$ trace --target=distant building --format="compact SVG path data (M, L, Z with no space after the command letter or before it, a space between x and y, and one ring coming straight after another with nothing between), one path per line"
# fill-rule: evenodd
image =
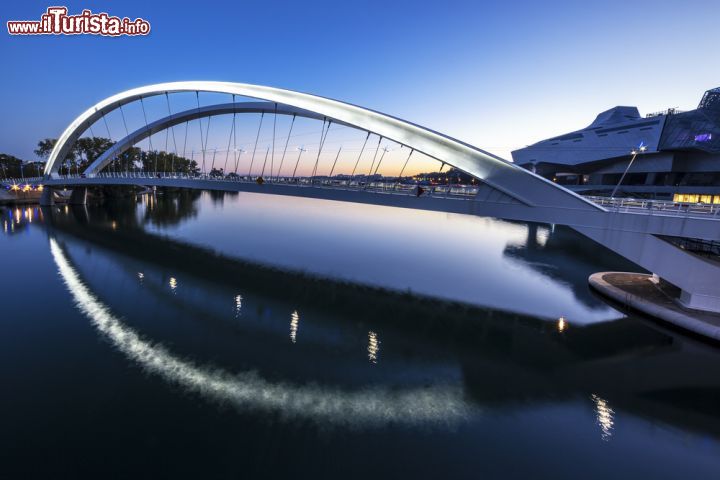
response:
M618 106L599 114L593 123L586 128L551 138L512 152L515 163L553 181L584 194L609 195L618 183L632 156L632 151L643 145L644 152L637 154L616 195L674 200L680 202L720 203L720 87L705 92L697 109L685 112L674 109L647 115L643 118L636 107Z

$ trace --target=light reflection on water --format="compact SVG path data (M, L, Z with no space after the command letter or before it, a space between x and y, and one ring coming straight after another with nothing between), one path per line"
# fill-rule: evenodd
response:
M377 364L380 347L380 342L376 333L371 330L368 334L368 346L367 348L369 361L374 364Z
M290 338L292 343L296 343L300 317L297 311L293 311L291 315L290 330Z
M596 411L597 423L601 430L601 437L604 441L608 441L613 434L614 424L614 412L606 400L592 393L591 398L595 405Z
M58 243L50 237L50 250L60 275L77 307L114 346L145 369L185 388L225 402L230 402L241 408L274 410L286 417L301 417L346 425L396 422L411 423L424 423L428 422L451 423L462 419L473 409L462 400L462 391L456 386L441 386L392 392L381 387L372 387L350 392L335 388L315 386L298 386L283 382L269 382L251 371L232 374L216 367L204 367L178 357L162 346L144 339L114 315L109 307L101 302L83 282Z
M243 301L242 295L239 294L235 296L234 301L234 315L236 319L240 317L241 316L242 306L242 299Z

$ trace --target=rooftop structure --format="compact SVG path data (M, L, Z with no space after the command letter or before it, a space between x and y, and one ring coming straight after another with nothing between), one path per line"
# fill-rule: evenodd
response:
M603 112L586 128L554 137L512 152L515 163L575 191L600 195L612 193L627 170L626 174L617 191L618 195L664 199L687 202L720 203L720 87L705 92L696 110L682 112L675 108L642 117L636 107L618 106ZM629 163L640 146L644 147L628 170Z

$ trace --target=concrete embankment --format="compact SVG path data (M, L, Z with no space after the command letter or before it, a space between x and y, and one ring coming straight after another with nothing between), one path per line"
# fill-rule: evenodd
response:
M706 312L685 308L678 301L679 289L656 279L652 275L624 272L598 272L589 277L589 285L602 294L623 305L652 317L666 322L707 338L720 341L720 314Z
M28 192L11 192L4 189L0 189L0 205L11 205L34 204L39 203L41 192L34 191Z

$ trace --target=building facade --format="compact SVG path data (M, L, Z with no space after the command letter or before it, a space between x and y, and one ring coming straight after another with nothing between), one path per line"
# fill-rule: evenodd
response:
M585 195L610 195L617 186L616 196L662 199L691 203L720 203L720 87L705 92L697 109L684 112L672 109L642 117L636 107L619 106L603 112L586 128L551 138L512 152L514 163Z

